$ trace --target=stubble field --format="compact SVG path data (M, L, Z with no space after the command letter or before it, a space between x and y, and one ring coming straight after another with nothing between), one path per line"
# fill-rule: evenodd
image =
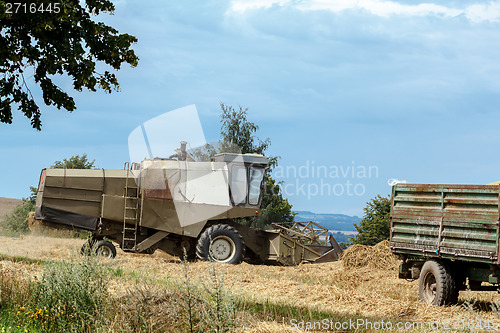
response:
M238 314L233 329L239 331L271 332L295 331L296 327L307 328L307 323L321 322L316 328L365 331L370 331L389 321L391 326L404 325L408 328L414 327L427 332L426 325L447 325L458 329L472 323L478 327L484 323L497 323L499 313L493 309L498 296L493 292L461 292L458 305L446 307L427 306L418 300L418 282L397 279L398 260L389 253L387 241L372 248L356 246L341 261L321 264L303 264L293 267L254 265L243 263L239 265L216 265L206 262L196 262L184 263L179 260L159 251L152 255L123 253L120 249L115 259L100 258L98 263L117 273L112 276L107 286L110 296L117 299L146 288L149 294L161 293L177 285L182 285L187 281L201 290L215 275L223 284L224 292L232 297L238 305ZM45 261L81 261L80 248L85 240L31 235L18 237L0 237L0 254L4 256L0 264L0 272L8 271L16 275L40 280L43 274ZM355 320L358 326L351 325Z

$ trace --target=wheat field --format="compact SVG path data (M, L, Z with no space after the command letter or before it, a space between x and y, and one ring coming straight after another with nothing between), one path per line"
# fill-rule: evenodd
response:
M444 307L427 306L418 300L418 282L403 280L397 278L398 259L389 253L388 242L383 242L373 247L359 246L351 247L338 262L315 264L303 264L293 267L254 265L243 263L239 265L217 265L207 262L195 262L185 263L158 250L153 255L125 253L118 249L118 256L114 259L101 258L101 264L122 272L121 276L112 279L108 287L112 295L119 297L129 292L132 285L146 282L158 289L186 278L186 274L194 284L202 285L207 279L207 272L214 269L224 280L224 287L232 294L252 304L271 304L323 314L339 321L349 318L377 321L386 319L394 322L477 321L498 321L498 312L491 309L499 298L495 292L479 292L461 291L459 305ZM6 257L0 262L0 269L39 279L43 272L43 265L5 259L18 257L47 260L78 260L80 248L85 240L31 235L17 238L0 236L0 253ZM271 321L259 316L246 319L244 327L238 328L244 331L269 332L297 331L291 325L293 314L281 317L275 315Z

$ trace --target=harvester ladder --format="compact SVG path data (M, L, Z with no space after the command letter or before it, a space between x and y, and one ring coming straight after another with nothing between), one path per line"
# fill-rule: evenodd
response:
M133 183L130 174L130 170L126 168L127 172L127 176L125 181L124 196L124 205L123 234L121 248L125 251L131 251L136 247L137 243L137 233L139 221L139 188L136 186L135 181ZM127 166L127 162L125 165ZM132 228L132 224L134 225Z

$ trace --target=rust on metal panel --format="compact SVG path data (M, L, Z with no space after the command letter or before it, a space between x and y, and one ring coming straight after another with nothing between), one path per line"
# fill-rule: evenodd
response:
M500 249L499 234L500 198L498 185L466 185L398 184L393 187L391 211L391 249L395 253L430 256L445 256L451 259L462 259L471 261L500 263L497 255Z
M149 199L158 200L172 200L172 196L170 191L167 187L167 189L148 189L144 190L144 194L145 198Z
M391 201L390 214L389 221L390 225L389 232L390 232L389 239L392 239L393 231L393 221L394 203L395 191L395 187L394 185L391 189Z
M500 254L500 210L500 185L498 185L497 188L497 193L499 193L498 198L498 202L497 200L498 206L498 215L499 217L496 222L496 233L497 237L496 241L497 255L497 264L500 264L500 255L497 254Z
M441 217L439 221L439 227L438 234L436 254L440 255L440 248L442 239L443 227L443 222L444 218L443 214L444 208L444 192L443 188L441 188L440 203Z
M149 199L166 200L171 200L173 199L172 194L168 185L168 180L164 181L165 186L164 188L148 189L144 189L144 194L145 198Z

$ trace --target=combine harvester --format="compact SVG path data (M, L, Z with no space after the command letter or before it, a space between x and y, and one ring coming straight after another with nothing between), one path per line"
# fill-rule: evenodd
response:
M300 222L292 225L272 224L273 230L262 230L248 227L234 221L234 219L255 216L259 213L265 174L269 159L263 155L226 153L216 155L208 162L195 162L186 151L186 144L182 142L176 154L167 159L144 160L140 163L125 164L124 170L85 169L42 169L38 190L35 219L47 226L88 230L91 236L85 246L91 245L100 255L111 257L116 256L116 249L112 242L117 243L123 251L128 252L152 254L157 248L175 256L201 259L237 265L243 260L271 264L294 265L304 262L326 262L338 260L342 250L328 230L313 222Z

